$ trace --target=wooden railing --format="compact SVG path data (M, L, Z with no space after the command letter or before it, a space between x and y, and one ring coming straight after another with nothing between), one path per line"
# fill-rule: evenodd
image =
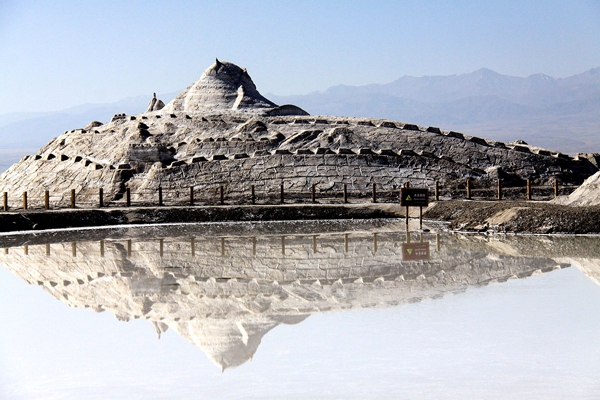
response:
M74 188L67 194L55 195L46 190L42 198L33 198L26 192L22 192L20 202L8 193L3 191L2 202L2 210L42 210L76 208L91 208L149 206L188 206L286 204L316 203L325 204L356 203L396 203L400 194L400 187L393 190L381 190L374 182L368 190L349 190L347 183L337 184L342 189L334 190L329 188L321 190L317 184L312 184L309 191L299 191L287 190L282 182L278 190L257 191L255 185L249 185L247 192L226 193L226 185L199 186L167 191L161 187L156 190L145 190L132 193L129 187L115 199L106 200L103 188L98 188L96 196L91 195L88 188L84 195L76 193ZM504 186L500 180L495 186L483 186L468 179L459 185L441 186L437 181L429 187L431 200L439 201L460 199L529 201L536 200L550 200L560 195L569 194L578 187L574 185L560 185L556 179L551 185L541 186L533 186L528 179L525 186Z

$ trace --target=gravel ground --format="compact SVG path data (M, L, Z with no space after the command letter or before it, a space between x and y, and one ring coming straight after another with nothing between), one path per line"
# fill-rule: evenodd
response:
M600 233L600 206L592 206L578 207L553 204L545 202L510 202L456 201L440 201L432 205L424 214L424 218L449 222L449 229L460 231L485 232L526 233L541 234L558 233L571 234L583 234Z

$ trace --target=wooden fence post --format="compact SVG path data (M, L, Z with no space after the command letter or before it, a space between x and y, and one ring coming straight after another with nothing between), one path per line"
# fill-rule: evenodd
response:
M23 210L27 210L28 206L27 201L27 192L25 192L27 191L23 192L22 197L23 195Z
M103 197L103 188L99 188L99 207L103 207L104 206Z
M408 204L405 208L405 218L406 230L408 234L409 228L409 208ZM405 188L410 188L410 182L406 182L404 185Z
M439 201L439 182L437 181L435 181L435 189L434 191L435 201Z
M126 203L127 207L130 207L131 205L131 195L130 188L126 188Z
M312 187L312 203L316 203L316 186L313 182Z
M280 190L280 203L283 204L284 204L284 183L281 183Z
M223 205L224 205L224 186L222 185L220 185L220 204Z
M376 232L374 233L373 234L373 251L375 254L378 250L378 237Z
M190 206L194 206L194 187L192 186L190 186Z
M8 209L8 196L7 192L3 192L3 211L7 211Z
M251 203L254 205L256 202L255 189L255 185L251 185Z
M467 179L466 182L466 197L467 199L471 199L471 183L470 179Z
M44 208L45 210L49 210L49 192L50 191L46 190L44 196Z
M159 186L158 189L158 205L161 206L163 205L163 197L162 186Z
M532 197L531 194L531 183L530 179L527 179L526 182L526 200L530 201Z
M559 191L558 182L558 178L555 178L554 181L554 197L557 198L558 196Z
M71 189L70 198L70 204L71 208L75 208L76 206L75 193L75 189Z
M343 188L343 199L344 203L348 203L348 196L347 189L347 185L348 184L344 183Z
M373 183L372 186L372 202L375 203L377 202L377 196L376 187L376 183Z
M497 186L497 200L502 200L502 184L500 179L498 179Z

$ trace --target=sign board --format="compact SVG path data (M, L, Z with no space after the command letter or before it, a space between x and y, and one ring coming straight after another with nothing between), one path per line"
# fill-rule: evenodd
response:
M426 188L423 189L419 188L401 188L401 206L405 206L407 207L411 206L422 207L427 207L428 205L429 190Z
M428 260L430 259L429 242L415 242L413 243L402 243L402 261L411 261Z

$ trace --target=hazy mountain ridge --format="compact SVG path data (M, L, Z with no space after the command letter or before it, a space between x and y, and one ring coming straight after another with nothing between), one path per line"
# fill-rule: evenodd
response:
M275 102L282 103L293 102L313 114L385 118L424 125L434 125L447 129L460 130L468 134L506 141L520 138L539 146L570 153L600 151L600 68L595 68L567 78L554 78L544 74L535 74L524 78L504 75L483 68L471 73L447 76L402 77L390 83L359 86L338 85L321 92L316 92L301 96L283 96L269 95Z
M340 85L329 88L324 92L329 94L370 93L380 93L427 103L442 103L454 101L466 97L489 96L496 96L510 102L524 105L545 107L550 104L563 100L570 100L583 99L592 94L597 93L600 88L600 68L594 69L566 78L555 78L542 74L535 74L524 78L502 75L491 70L483 68L471 73L446 76L428 76L418 77L404 76L392 82L385 84L373 84L361 86L350 86Z

